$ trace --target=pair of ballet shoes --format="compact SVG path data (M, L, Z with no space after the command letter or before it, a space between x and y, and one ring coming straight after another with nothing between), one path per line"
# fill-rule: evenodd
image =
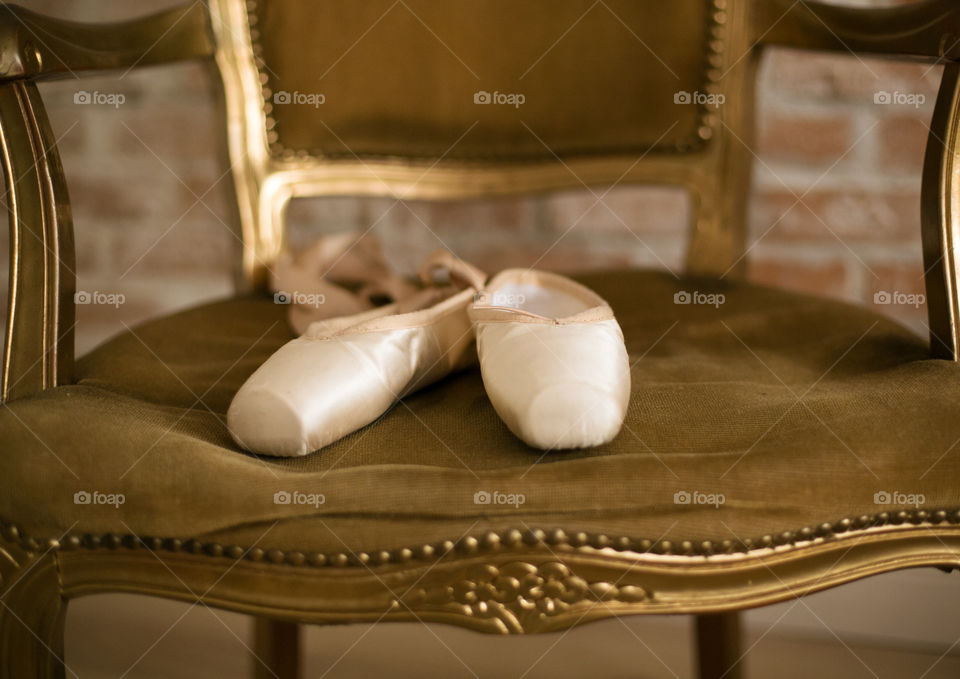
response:
M375 421L399 399L479 361L485 389L497 413L512 433L531 446L545 450L591 447L611 441L620 431L630 395L630 369L622 332L609 305L593 291L563 276L534 270L508 269L488 279L480 270L440 250L427 258L420 275L427 287L391 304L350 315L312 322L301 336L287 343L256 370L236 394L228 410L227 425L236 443L254 453L275 456L298 456L312 453ZM448 282L436 282L436 271L447 272Z

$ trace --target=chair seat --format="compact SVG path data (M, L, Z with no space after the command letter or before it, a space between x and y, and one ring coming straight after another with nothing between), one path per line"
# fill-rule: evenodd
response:
M291 460L252 456L233 445L224 423L229 400L250 373L291 336L285 322L285 308L266 296L245 296L199 307L144 324L107 342L77 363L77 383L10 403L0 411L4 472L14 493L0 497L0 519L16 522L24 533L41 539L73 534L134 534L319 553L397 549L495 530L553 529L653 541L733 543L901 509L950 510L960 505L960 365L927 358L928 343L889 319L863 308L744 283L677 278L661 272L627 271L577 276L611 303L623 328L633 367L633 393L624 429L612 443L590 450L544 452L525 446L503 426L486 397L478 368L464 371L405 399L373 424L312 455ZM123 494L124 504L75 504L75 492ZM291 503L275 502L275 493L290 492Z

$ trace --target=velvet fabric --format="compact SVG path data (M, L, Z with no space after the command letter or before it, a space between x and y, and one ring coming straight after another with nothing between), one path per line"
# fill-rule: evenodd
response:
M677 278L665 273L629 271L575 277L609 301L623 329L632 367L632 394L624 427L615 441L597 448L544 455L515 438L493 411L476 368L459 373L406 398L375 422L315 454L293 459L258 458L238 449L227 432L223 417L234 393L259 364L292 337L284 319L286 308L266 296L239 297L151 321L112 339L78 362L78 383L9 403L0 413L5 495L0 496L0 517L16 520L29 536L58 537L66 530L212 539L228 544L324 551L383 549L457 537L489 528L555 527L653 539L724 540L759 536L922 503L929 510L960 507L960 365L928 358L927 341L869 309L748 284ZM124 504L74 504L75 492L123 493Z
M326 0L319 2L274 0L258 3L254 16L268 92L267 104L278 142L285 148L329 157L378 156L422 157L447 161L497 159L544 160L588 154L619 152L635 154L656 145L668 148L679 141L697 141L699 108L693 100L706 84L709 1L705 0L611 0L589 8L578 0L525 1L507 0L413 0L395 5L391 0Z

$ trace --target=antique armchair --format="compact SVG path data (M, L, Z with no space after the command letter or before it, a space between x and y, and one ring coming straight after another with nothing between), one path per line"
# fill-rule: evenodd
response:
M137 592L245 612L258 617L258 671L292 677L296 623L435 620L502 635L551 631L616 614L697 614L702 677L738 676L737 611L802 595L882 572L917 566L960 567L960 385L956 241L960 236L960 11L953 0L929 0L889 9L852 9L788 0L638 0L513 2L209 0L122 24L92 25L53 20L8 4L0 13L0 134L10 219L10 300L3 358L0 418L0 677L63 676L63 621L70 598L101 592ZM511 437L488 404L477 371L468 371L405 400L375 424L306 459L268 459L244 454L230 442L223 416L232 395L254 368L290 337L282 307L263 291L267 271L283 244L284 209L293 197L347 194L442 200L622 183L668 183L688 188L693 206L686 275L639 271L604 272L580 277L610 300L623 326L634 365L632 405L621 437L600 449L540 455ZM751 161L752 95L759 50L766 45L898 55L946 63L924 170L922 232L931 333L930 344L869 309L744 283L745 215ZM73 361L74 283L71 215L61 164L35 83L50 78L180 60L211 59L219 70L248 292L135 327ZM483 490L525 495L524 505L476 504L474 494ZM487 103L486 92L524 94L523 106ZM323 504L277 503L283 491L326 498ZM694 294L723 294L723 305L675 304Z

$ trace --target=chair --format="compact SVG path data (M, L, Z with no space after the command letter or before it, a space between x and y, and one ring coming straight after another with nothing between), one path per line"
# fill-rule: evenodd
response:
M208 0L121 24L89 25L50 19L8 4L0 15L0 132L11 225L10 304L2 372L0 511L0 677L63 676L63 622L69 599L98 592L137 592L257 615L257 672L294 677L297 623L435 620L498 634L547 632L614 615L695 613L702 678L740 675L736 611L806 594L878 573L917 566L960 567L960 401L957 197L960 193L960 10L952 0L929 0L887 9L853 9L792 0L629 0L527 2ZM610 301L624 329L634 368L632 404L621 436L601 449L540 454L513 438L494 414L476 371L466 371L406 399L377 422L314 455L297 459L257 458L234 447L222 416L242 380L289 337L282 307L263 291L268 268L282 246L284 210L293 197L350 194L442 200L615 184L622 181L684 185L694 199L686 275L644 271L603 272L579 277ZM891 54L946 63L924 168L922 233L931 334L930 344L871 310L743 282L754 79L759 52L764 45ZM144 323L73 361L73 230L67 189L36 81L75 73L146 66L181 59L211 59L219 69L247 290L236 297Z

